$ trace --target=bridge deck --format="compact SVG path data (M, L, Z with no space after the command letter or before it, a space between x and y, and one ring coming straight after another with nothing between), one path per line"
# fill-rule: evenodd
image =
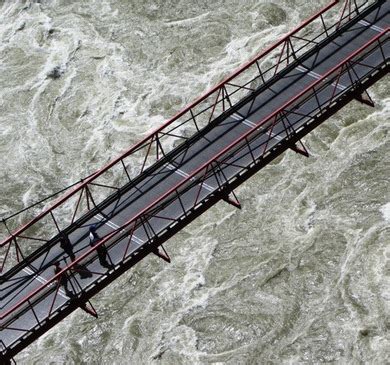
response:
M249 94L242 103L214 122L213 128L207 128L190 139L185 149L180 148L165 161L148 170L135 186L123 192L101 211L72 232L69 236L75 256L78 257L89 250L89 226L97 224L97 233L102 237L117 229L159 200L159 215L148 219L149 229L143 224L134 230L129 243L128 230L123 230L123 238L108 243L108 258L114 267L122 263L125 251L129 254L148 242L151 235L157 235L192 209L195 201L201 202L220 188L221 181L226 181L236 177L267 149L271 149L289 137L288 130L282 120L278 120L270 131L270 123L262 123L273 113L342 61L389 27L390 1L379 5L362 19L349 25L342 33L323 43L320 49L300 59L287 69L282 78L274 80L265 88L261 87L254 93ZM58 245L52 245L31 260L27 260L9 275L5 274L6 281L1 284L1 312L7 312L29 293L39 287L53 276L53 262L60 260L62 266L70 263L69 257ZM62 287L56 295L54 283L29 306L23 305L1 322L0 342L5 348L10 347L49 316L48 310L52 314L68 304L69 298ZM289 118L289 123L298 131L318 109L318 103L324 106L335 87L341 90L350 87L354 80L368 73L366 65L376 67L383 63L383 56L389 60L390 46L387 41L381 49L376 49L367 56L362 64L354 66L354 75L343 74L336 85L329 85L318 93L306 98ZM83 270L89 271L84 276L74 272L70 277L69 286L73 293L90 290L108 271L96 257L83 262ZM202 183L192 184L190 180L178 199L167 193L189 176L225 150L224 164L217 167L218 173L208 174ZM261 135L245 143L235 144L233 155L229 147L241 137L257 126Z

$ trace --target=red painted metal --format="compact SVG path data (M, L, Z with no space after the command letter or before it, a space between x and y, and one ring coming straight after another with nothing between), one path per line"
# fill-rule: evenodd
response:
M254 127L249 130L222 150L215 156L198 168L188 174L188 176L174 186L124 224L107 235L93 247L90 248L79 257L51 278L44 284L38 287L15 304L4 313L0 315L0 319L3 319L19 308L25 303L50 285L50 284L64 275L76 265L86 258L99 247L103 245L112 238L119 232L125 230L130 224L135 223L139 220L142 220L142 216L157 204L162 201L170 195L175 192L177 193L179 188L187 182L190 181L203 170L208 168L211 164L242 141L246 139L261 126L268 122L316 86L325 80L331 75L350 62L353 58L361 53L371 45L379 40L384 35L390 31L390 27L388 27L346 58L307 87L302 91L287 102L277 110L262 120Z
M344 4L337 27L338 28L340 27L341 23L344 19L344 15L346 12L347 8L349 8L348 16L348 20L352 19L351 18L352 6L352 1L350 0L345 0Z
M224 199L226 202L239 209L242 209L241 204L238 199L233 190L230 197L230 194Z
M73 224L74 221L77 213L78 208L80 204L83 194L83 193L85 189L83 187L80 192L80 194L77 202L76 207L74 211L74 213L72 217L71 223Z
M219 88L218 91L215 101L213 105L212 109L208 122L210 123L213 118L214 112L216 107L218 103L219 97L221 93L221 89L223 88Z
M308 157L310 156L306 148L302 142L303 141L299 141L302 147L300 147L296 145L290 148L297 153L298 153L306 157Z
M171 260L167 252L163 246L161 244L160 248L162 249L162 252L161 252L158 247L155 251L151 252L156 255L158 257L169 263L171 263Z
M287 38L283 43L282 51L281 52L278 59L276 67L274 73L274 75L276 75L280 65L282 58L282 57L284 54L284 53L286 46L287 43L290 38Z
M274 116L270 130L268 134L268 138L266 144L264 146L263 152L262 154L264 155L267 149L269 141L270 141L273 131L273 129L276 123L278 114L275 114L275 118ZM264 123L260 123L260 125L262 124Z
M371 107L375 107L375 104L371 97L367 91L366 91L362 94L357 94L355 98L361 103Z

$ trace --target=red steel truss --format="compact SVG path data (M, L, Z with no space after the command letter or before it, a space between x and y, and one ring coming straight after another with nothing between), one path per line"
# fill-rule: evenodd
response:
M357 58L364 52L368 52L377 47L381 47L384 41L388 39L389 28L376 36L360 49L352 54L328 72L315 81L304 90L289 101L279 109L260 122L258 126L252 128L242 137L236 140L206 163L189 174L188 177L181 181L130 220L104 237L96 246L91 248L54 276L45 283L40 286L0 316L1 321L24 304L28 304L34 297L38 295L44 290L50 287L50 284L56 281L65 273L73 269L94 253L99 246L105 245L110 246L110 240L119 232L125 232L130 241L136 227L140 225L147 225L146 232L150 228L147 221L152 216L157 216L158 212L152 210L158 205L172 195L175 198L179 199L183 191L181 188L187 189L191 186L198 185L200 190L205 180L210 174L214 174L217 169L221 170L221 165L230 163L224 161L230 156L232 152L244 145L252 149L250 143L259 136L259 129L265 128L268 132L268 139L262 144L263 150L260 158L264 158L272 151L268 148L268 144L272 137L274 125L281 122L285 125L285 130L289 134L295 134L294 126L288 123L288 115L294 113L293 107L302 103L306 100L308 96L317 93L330 84L333 86L333 91L326 103L318 103L318 112L321 113L326 109L332 106L346 91L338 88L340 77L347 75L355 82L360 81L354 79L352 75L354 65L361 64ZM193 205L194 210L200 202L197 195ZM127 249L125 249L123 255L123 260L127 259ZM183 207L183 215L189 211ZM51 315L52 306L48 313L48 317ZM310 116L313 121L317 116ZM253 163L257 162L258 158L254 158ZM189 181L191 184L187 185ZM245 166L239 166L245 168Z

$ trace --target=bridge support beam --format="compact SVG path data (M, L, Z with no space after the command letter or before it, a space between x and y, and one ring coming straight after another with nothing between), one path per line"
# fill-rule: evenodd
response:
M94 318L98 318L98 315L95 309L90 301L86 301L88 302L82 303L79 306L79 307L88 314L94 317Z
M301 146L301 147L296 144L293 145L289 148L295 152L300 154L306 157L308 157L310 156L308 152L308 151L304 145L300 140L299 142Z
M154 254L165 261L169 263L171 263L171 259L168 254L164 247L161 244L161 246L156 248L156 249L152 251L153 253ZM160 249L161 247L161 251Z
M366 89L364 92L360 94L356 94L355 99L361 103L365 104L366 105L371 107L375 107L375 103L374 102L367 91Z
M234 192L233 190L230 195L229 193L224 199L224 201L237 208L240 209L242 208L240 203L237 197Z

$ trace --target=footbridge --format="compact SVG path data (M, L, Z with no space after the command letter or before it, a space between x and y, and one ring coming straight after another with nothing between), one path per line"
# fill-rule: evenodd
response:
M169 263L170 259L162 244L200 215L221 200L240 208L234 189L288 149L309 156L301 139L353 99L373 107L373 101L365 90L389 72L389 19L390 1L349 0L332 2L195 101L106 166L78 183L43 209L35 206L29 210L30 218L18 229L9 217L1 222L6 233L1 243L0 314L0 364L7 364L19 352L78 308L97 316L89 299L149 254L155 254Z

